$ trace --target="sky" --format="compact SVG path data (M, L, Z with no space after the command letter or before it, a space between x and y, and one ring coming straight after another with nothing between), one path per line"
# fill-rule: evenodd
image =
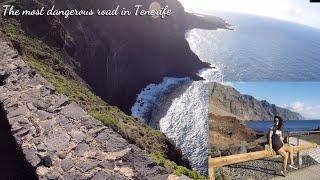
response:
M237 89L240 93L250 95L260 100L266 100L270 103L275 104L278 106L286 108L299 113L306 118L312 120L316 119L320 120L320 82L233 82L227 84Z
M309 0L179 0L185 7L186 11L190 12L201 13L205 13L209 11L226 11L244 13L270 17L280 19L310 26L320 29L320 3L310 3Z

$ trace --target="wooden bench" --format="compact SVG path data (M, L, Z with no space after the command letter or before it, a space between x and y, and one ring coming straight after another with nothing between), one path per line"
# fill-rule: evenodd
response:
M210 180L214 180L215 179L214 170L215 168L220 167L241 163L245 162L250 161L267 158L270 157L275 157L276 153L272 150L268 148L266 150L248 153L226 156L214 158L209 157L209 178ZM307 150L315 148L317 148L318 144L313 143L313 144L302 145L298 146L291 146L293 149L294 153L298 153L298 152Z

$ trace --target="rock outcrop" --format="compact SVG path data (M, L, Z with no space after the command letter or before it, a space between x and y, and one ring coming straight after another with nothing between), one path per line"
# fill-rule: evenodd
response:
M156 165L142 150L128 142L117 133L109 128L102 125L101 123L90 116L76 104L63 95L57 93L54 87L34 71L28 67L16 51L7 44L2 38L0 41L0 99L1 105L6 114L4 119L0 119L2 121L7 120L10 125L12 134L19 148L23 153L27 161L40 179L165 179L171 174L170 170Z
M286 120L300 120L304 118L301 115L295 112L290 111L290 110L279 107L273 104L271 104L264 100L260 101L251 96L242 94L232 87L222 85L218 83L211 83L210 86L210 104L213 108L213 111L218 111L214 114L219 114L225 116L234 116L242 120L272 120L275 115L279 115Z

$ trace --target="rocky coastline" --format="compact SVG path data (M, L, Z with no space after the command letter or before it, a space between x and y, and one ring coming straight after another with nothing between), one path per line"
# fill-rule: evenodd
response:
M228 24L224 21L216 17L212 17L213 20L204 20L197 16L185 12L181 3L176 0L171 1L159 0L158 3L162 6L168 6L173 12L171 16L164 19L147 17L125 17L111 16L101 17L97 16L83 17L69 17L67 20L62 17L51 16L51 17L42 16L30 18L24 17L17 19L23 24L22 28L28 35L37 37L52 46L60 50L64 58L59 64L66 64L76 71L91 87L97 95L110 104L118 107L128 114L136 99L136 95L145 87L151 83L158 83L162 81L163 77L190 77L195 80L202 79L197 76L198 69L209 67L208 63L201 62L199 58L192 52L185 38L185 32L191 28L205 28L210 29L227 28ZM138 0L128 1L124 0L114 1L109 1L99 0L92 3L88 0L79 2L74 0L70 1L58 0L51 1L19 0L11 3L17 8L24 9L35 9L39 7L50 7L54 4L56 8L63 9L87 8L98 9L102 7L109 8L119 5L130 10L135 4L140 4L144 7L148 7L154 1L150 0ZM53 67L62 72L68 73L69 70L52 62L47 62ZM19 50L19 42L16 42L15 47Z

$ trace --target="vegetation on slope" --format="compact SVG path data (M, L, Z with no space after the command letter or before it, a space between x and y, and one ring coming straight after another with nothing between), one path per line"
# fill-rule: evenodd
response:
M149 153L154 161L159 165L173 169L177 175L186 175L195 179L206 179L197 172L182 166L178 166L175 162L168 160L171 152L177 150L172 145L173 143L164 136L160 131L153 129L134 118L125 114L116 107L110 106L100 98L94 94L88 85L77 75L72 67L62 61L64 55L60 53L59 49L49 46L39 39L29 34L28 35L22 30L20 22L16 19L12 18L4 18L0 15L0 31L6 35L14 48L18 50L28 65L44 77L55 86L57 91L68 96L71 100L76 102L91 115L116 131L129 141ZM171 158L175 155L171 153Z

